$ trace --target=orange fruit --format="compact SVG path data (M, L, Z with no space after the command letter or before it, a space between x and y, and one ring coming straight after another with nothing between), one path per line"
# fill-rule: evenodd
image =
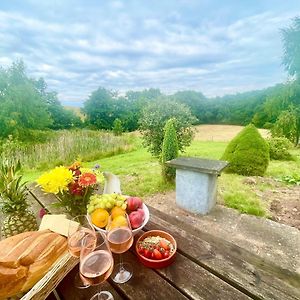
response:
M111 211L111 215L112 219L116 218L118 216L125 216L125 212L126 214L125 209L124 211L121 207L115 206Z
M91 215L91 220L94 225L101 228L106 226L108 222L109 217L109 213L104 209L101 208L97 208L96 211L95 209Z
M113 219L109 225L109 230L111 230L115 228L123 227L127 227L128 225L127 220L125 216L120 216L122 215L115 217L115 219Z

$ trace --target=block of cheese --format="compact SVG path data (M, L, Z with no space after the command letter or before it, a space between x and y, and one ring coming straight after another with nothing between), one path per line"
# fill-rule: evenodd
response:
M44 230L51 226L51 224L59 220L57 219L59 218L66 219L66 215L62 214L57 214L49 215L51 214L47 214L43 216L39 229L40 230Z
M44 230L48 229L52 231L60 234L64 236L68 237L69 227L73 231L77 231L79 225L80 224L71 220L67 219L65 215L44 215L41 222L39 230Z

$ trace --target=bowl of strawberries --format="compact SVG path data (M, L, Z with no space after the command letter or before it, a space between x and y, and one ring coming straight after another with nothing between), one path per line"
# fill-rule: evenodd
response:
M168 233L164 231L158 230L153 230L146 232L138 238L135 248L139 261L147 267L152 268L162 268L166 267L172 263L175 259L177 249L177 245L176 241L173 236Z

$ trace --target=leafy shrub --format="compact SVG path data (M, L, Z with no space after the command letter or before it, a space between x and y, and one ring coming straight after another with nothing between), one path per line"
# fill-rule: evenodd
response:
M290 184L300 185L300 175L294 174L292 175L287 175L282 177L282 181L287 183Z
M297 109L290 105L289 109L281 112L274 125L271 130L272 136L280 137L284 137L286 138L296 145L298 144L299 140L299 131L300 129L298 123L299 113Z
M292 144L287 138L281 137L273 137L269 139L267 139L267 140L269 147L270 155L270 159L277 160L291 160L293 159L291 154L290 154L288 150L291 149L292 145Z
M178 157L178 144L176 132L174 125L175 121L174 119L169 119L171 120L168 120L165 126L164 131L165 132L164 137L162 149L162 154L161 158L162 166L162 174L165 180L168 181L174 181L176 174L176 169L165 164L165 162L175 158Z
M0 159L8 158L9 156L12 160L14 152L20 150L24 148L24 144L15 138L11 135L9 135L7 139L0 139Z
M166 98L160 98L151 102L143 111L140 120L139 119L140 128L143 138L143 144L147 147L149 152L154 156L159 157L161 154L164 136L164 132L162 129L170 118L175 118L174 126L176 131L179 151L183 151L185 147L189 146L192 140L194 132L191 126L197 120L191 113L188 107L184 105L168 99Z
M273 129L271 128L275 125L274 124L270 122L266 122L263 126L264 129Z
M123 130L124 131L122 126L122 122L121 120L117 118L117 119L114 120L113 125L113 129L112 129L115 136L119 136L122 135Z
M250 124L243 129L228 145L221 159L229 162L230 163L226 170L227 172L232 173L236 173L241 175L254 176L263 176L268 166L269 162L269 151L267 142L264 140L254 125Z

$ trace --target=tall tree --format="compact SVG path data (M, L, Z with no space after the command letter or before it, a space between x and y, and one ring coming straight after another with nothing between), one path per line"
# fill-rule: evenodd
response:
M283 59L283 64L285 68L289 75L294 76L299 80L300 78L300 16L293 19L292 25L286 28L282 29L282 36L284 52Z
M124 103L124 111L125 113L118 117L121 119L125 129L129 131L133 131L138 129L138 121L140 117L142 109L147 105L162 95L161 91L158 89L151 88L140 91L127 91L124 101L121 102Z
M40 129L41 130L47 128L51 123L51 119L49 113L48 113L46 104L37 90L31 79L27 77L24 64L21 60L13 63L8 69L0 69L0 136L5 138L9 135L13 135L21 140L25 139L30 130Z
M101 129L112 129L113 124L114 120L118 117L116 114L117 106L117 102L115 93L111 91L101 87L100 87L95 91L93 92L89 98L84 104L83 110L87 117L86 121L96 128Z
M47 106L47 111L49 112L52 123L48 127L55 130L62 129L69 129L74 127L78 127L82 126L82 122L79 116L78 116L72 111L65 108L58 99L56 92L47 92L47 84L43 78L39 78L38 80L33 80L33 83L38 91L43 100Z
M154 101L148 104L143 110L139 121L140 125L140 130L143 136L144 145L147 147L149 152L154 156L159 157L161 154L164 135L163 128L168 120L174 118L174 122L173 124L175 128L178 142L178 147L179 151L183 151L185 147L190 145L193 137L193 131L192 126L197 120L191 113L189 108L185 105L166 98L161 97Z
M197 117L198 121L202 123L206 122L206 116L204 112L207 106L206 101L207 103L207 100L205 96L200 92L198 92L190 90L185 90L187 91L180 91L171 96L177 101L186 105L190 108L192 114Z

